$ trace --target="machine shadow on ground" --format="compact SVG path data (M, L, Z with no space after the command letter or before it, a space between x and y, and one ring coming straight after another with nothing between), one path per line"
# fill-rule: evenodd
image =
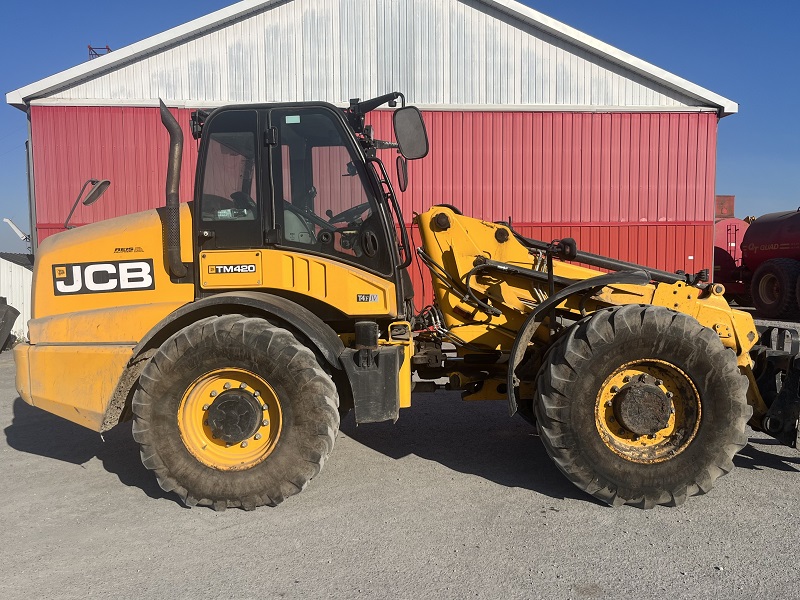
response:
M800 472L800 456L784 456L773 453L772 448L780 445L779 441L765 437L751 437L748 444L734 457L733 462L736 467L757 470L770 470L790 472ZM762 451L759 447L767 447L767 451Z
M182 506L175 496L162 491L152 474L141 463L138 444L133 440L130 423L124 423L103 434L103 438L97 433L27 404L20 397L13 402L13 421L4 431L8 445L16 450L78 465L82 465L94 457L100 460L105 470L117 476L124 485L140 488L147 496L156 499L168 499Z
M353 410L343 420L340 429L347 436L377 452L394 459L412 455L438 463L456 472L474 475L503 486L527 489L555 499L570 498L605 506L590 495L583 493L565 478L547 455L533 427L518 416L509 417L507 404L503 402L464 402L457 393L438 392L413 395L412 408L400 410L400 419L394 425L390 422L356 426Z
M356 425L352 411L341 423L342 433L368 448L392 459L413 455L437 463L456 472L477 476L503 486L527 489L555 499L574 499L605 506L591 496L580 491L563 476L547 455L533 427L519 417L509 418L506 404L498 402L463 402L457 394L440 392L435 394L416 394L412 409L401 410L399 422ZM15 450L81 466L96 456L106 471L117 476L123 484L141 489L148 496L155 499L168 499L181 506L176 497L161 490L152 474L141 464L138 446L132 437L130 423L123 424L104 434L103 439L97 433L29 405L18 397L13 404L13 421L4 431L8 445ZM750 443L733 459L736 468L800 472L800 456L781 456L759 448L778 444L769 438L751 436Z

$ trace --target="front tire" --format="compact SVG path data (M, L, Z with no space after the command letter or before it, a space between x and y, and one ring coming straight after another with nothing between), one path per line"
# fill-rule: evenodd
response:
M715 479L733 469L732 456L748 442L743 429L752 412L746 400L747 379L739 372L734 354L723 346L718 335L689 316L656 306L629 305L602 310L572 326L553 348L538 377L535 409L542 442L560 470L578 487L610 505L629 504L643 508L682 504L689 496L709 492Z
M339 423L338 396L331 378L321 368L313 353L288 332L261 319L235 315L206 318L176 333L161 346L145 368L139 380L133 400L133 436L140 445L143 465L154 472L162 489L176 493L187 506L204 505L220 510L230 507L253 509L261 505L276 505L301 490L321 469L332 450Z

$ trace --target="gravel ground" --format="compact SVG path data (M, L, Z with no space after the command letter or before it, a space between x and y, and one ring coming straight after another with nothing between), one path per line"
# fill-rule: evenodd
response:
M800 454L757 435L735 460L737 468L705 496L693 498L682 508L612 509L599 504L566 481L548 459L533 429L519 418L510 419L500 403L462 403L456 394L439 393L416 396L414 408L402 412L398 423L356 427L350 416L344 421L327 468L304 491L277 508L216 513L208 509L186 509L162 491L141 464L127 424L101 436L24 404L14 391L12 358L7 352L0 357L0 425L4 431L0 479L3 483L0 598L357 598L643 598L796 598L800 578L793 546L798 537Z

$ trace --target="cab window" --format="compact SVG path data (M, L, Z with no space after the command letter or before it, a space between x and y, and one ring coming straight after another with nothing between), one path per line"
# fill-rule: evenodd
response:
M200 216L202 228L215 232L216 246L229 248L260 246L263 238L261 222L258 177L259 166L257 154L256 134L258 126L257 111L233 111L222 112L208 124L204 136L207 140L200 201Z

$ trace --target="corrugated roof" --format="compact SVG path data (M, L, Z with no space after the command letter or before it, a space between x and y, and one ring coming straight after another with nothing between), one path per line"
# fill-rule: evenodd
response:
M24 110L29 103L121 69L199 37L272 8L288 4L285 0L244 0L233 5L77 66L8 93L7 102ZM509 17L513 21L535 29L621 68L670 92L691 100L698 105L714 108L724 115L738 112L737 103L620 50L513 0L476 0L479 4Z

